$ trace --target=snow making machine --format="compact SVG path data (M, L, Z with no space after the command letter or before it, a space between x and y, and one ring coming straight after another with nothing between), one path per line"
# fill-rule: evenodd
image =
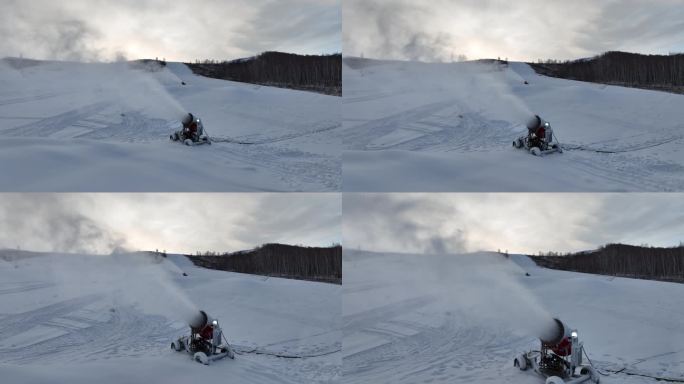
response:
M555 323L552 332L540 339L541 349L523 353L515 357L513 365L523 371L530 369L546 378L545 384L565 384L590 383L599 383L599 376L597 371L590 365L583 364L582 357L584 353L583 343L579 340L577 330L572 330L560 320L554 318Z
M217 320L213 319L204 311L200 310L192 319L188 324L191 330L190 335L182 336L172 342L170 347L174 350L179 352L184 351L192 355L194 360L200 363L207 365L214 361L222 359L226 357L234 359L235 355L233 349L225 340L221 329Z
M514 148L527 150L532 154L536 156L540 156L552 153L562 153L563 151L562 147L554 133L550 123L537 115L536 115L528 121L527 126L528 131L527 135L516 138L512 144Z
M170 135L170 140L176 142L181 142L188 146L194 146L206 144L211 145L211 140L206 131L201 120L193 115L192 113L188 113L181 122L182 126L180 130Z

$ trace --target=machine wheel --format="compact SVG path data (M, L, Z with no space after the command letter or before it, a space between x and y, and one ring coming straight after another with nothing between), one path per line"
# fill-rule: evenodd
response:
M557 376L551 376L546 379L545 384L565 384L565 383L563 379Z
M600 378L597 371L592 367L587 366L583 366L580 370L580 375L588 375L590 376L590 380L594 383L599 383Z
M175 351L180 351L180 347L178 345L176 341L175 341L171 343L171 349L173 349Z
M558 151L558 153L563 153L563 151L562 147L558 144L553 144L552 147L554 150Z
M178 141L179 139L178 134L176 133L170 135L170 140L174 141Z
M194 360L205 365L209 365L209 361L210 361L206 354L203 352L196 352L193 357Z
M192 140L190 139L186 139L184 142L185 145L189 146L193 146L194 144Z
M226 353L226 356L231 359L235 359L235 354L233 350L229 346L227 347L223 347L220 349L221 353Z
M514 367L516 367L520 369L521 371L525 371L527 368L527 362L526 358L522 355L518 355L514 360Z
M531 148L530 149L530 153L535 156L541 156L541 150L537 147L533 147Z
M517 139L513 141L513 147L518 149L522 148L523 144L521 139Z

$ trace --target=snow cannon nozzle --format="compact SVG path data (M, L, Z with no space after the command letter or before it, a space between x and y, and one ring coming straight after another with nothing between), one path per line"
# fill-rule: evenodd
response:
M212 322L214 319L209 316L205 311L200 310L189 320L188 325L193 329L201 329Z
M188 113L183 117L182 122L184 125L188 125L194 121L195 119L194 115L192 113Z
M567 325L557 318L553 318L554 323L551 327L544 332L540 338L541 342L548 345L557 345L564 339L571 336L571 329Z
M535 130L540 127L544 125L546 122L538 115L534 115L527 120L526 127L530 130Z

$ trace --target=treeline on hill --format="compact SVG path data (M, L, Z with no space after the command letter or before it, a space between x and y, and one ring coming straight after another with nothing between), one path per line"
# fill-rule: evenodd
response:
M537 73L548 76L574 80L664 91L684 94L684 53L665 55L648 55L620 52L608 52L593 58L573 61L559 62L551 60L530 64Z
M339 244L331 247L308 247L279 244L265 244L255 249L232 253L216 254L211 252L188 256L195 265L207 268L234 272L304 280L342 284L342 248Z
M18 57L6 57L0 60L1 61L7 63L11 67L15 69L22 69L30 67L37 66L44 62L38 60L28 59L22 57L16 58Z
M537 265L553 269L625 277L684 283L684 244L677 247L666 248L617 244L610 244L596 250L570 254L560 255L552 253L538 256L531 256Z
M271 86L310 91L338 96L342 96L342 54L324 55L301 55L277 52L266 52L252 58L221 62L207 61L187 64L194 73L202 76L227 80Z

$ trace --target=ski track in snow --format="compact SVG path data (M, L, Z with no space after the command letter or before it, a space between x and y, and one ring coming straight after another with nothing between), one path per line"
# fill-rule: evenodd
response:
M208 134L216 139L213 145L194 148L181 154L199 171L186 176L193 190L214 191L251 190L258 191L339 191L341 184L341 151L339 147L339 98L309 93L204 78L191 74L184 65L171 63L163 72L144 75L155 78L170 96L204 120ZM178 158L180 144L168 141L169 135L179 128L178 116L156 117L141 104L140 109L125 104L123 100L91 85L85 85L83 90L65 90L57 93L39 90L57 88L62 80L56 76L52 85L51 69L77 73L78 69L71 69L67 63L53 63L33 67L30 72L23 72L24 82L13 83L0 94L0 133L11 142L9 148L27 158L5 152L3 162L15 163L33 178L25 187L20 180L0 180L0 190L11 191L51 191L65 189L47 182L35 184L35 180L46 179L53 174L48 168L63 159L56 152L56 147L72 156L78 156L78 148L70 144L77 140L80 146L90 141L111 144L117 147L117 157L102 150L99 157L82 159L79 166L105 169L112 165L121 167L126 172L109 173L109 179L121 179L119 184L132 191L149 188L136 184L134 176L152 174L158 169L173 169L175 163L163 161L164 156ZM150 144L149 152L155 159L146 158L144 164L127 162L127 151L140 151L140 147L127 147L132 143L141 145ZM92 180L84 180L79 184L69 186L70 191L97 191L97 183ZM80 170L70 165L62 168L63 180L78 181L72 174ZM31 142L31 138L52 140L52 152L46 152L41 141ZM3 75L10 77L14 70L0 66L0 85ZM182 190L173 182L167 188L160 182L154 189ZM202 179L202 172L209 172L215 180ZM180 87L176 80L182 78L189 86ZM18 148L27 143L38 144L26 147L26 153ZM94 76L86 65L82 70L89 76ZM250 149L238 143L251 143Z
M484 105L477 107L477 90L473 99L463 89L463 78L469 79L470 73L459 74L459 63L450 66L413 63L393 63L358 69L344 68L345 84L343 131L345 191L384 191L395 190L420 191L515 191L520 190L545 191L579 190L584 191L684 191L684 123L681 119L684 96L629 88L611 87L539 76L525 64L513 63L507 68L493 72L492 79L503 75L509 95L550 121L566 151L561 156L549 155L534 161L547 163L540 172L522 150L511 149L511 141L527 131L521 121L499 120L489 114ZM452 175L427 179L402 173L402 162L410 169L430 167L425 157L414 157L412 153L433 154L433 172ZM499 173L517 173L516 184L477 178L474 172L488 178ZM549 172L574 178L564 184L556 184L543 176ZM364 167L364 162L387 165L383 167ZM457 182L467 173L468 185ZM478 81L491 81L477 72ZM523 79L531 81L529 86L520 85ZM414 87L405 87L405 83L413 83Z

